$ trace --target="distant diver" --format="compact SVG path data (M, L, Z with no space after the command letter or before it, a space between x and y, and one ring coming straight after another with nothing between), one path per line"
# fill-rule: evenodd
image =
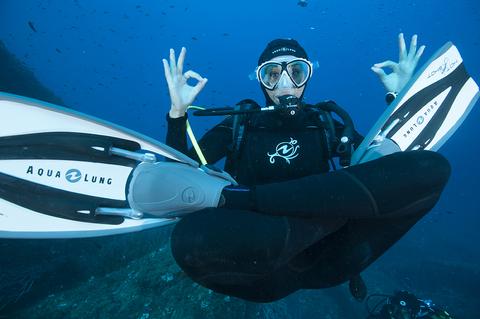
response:
M367 298L366 305L369 316L365 319L454 319L447 311L433 303L432 300L423 300L418 298L412 293L405 291L396 291L393 295L373 294ZM370 309L369 302L373 298L380 298L372 309Z

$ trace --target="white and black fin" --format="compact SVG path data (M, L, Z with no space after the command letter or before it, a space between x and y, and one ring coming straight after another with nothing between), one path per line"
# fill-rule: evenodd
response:
M125 193L125 188L132 169L137 166L138 162L124 157L112 156L109 151L113 147L136 151L140 151L140 145L133 141L107 136L102 136L93 134L62 132L39 133L0 137L0 198L14 204L35 212L48 215L77 221L118 225L122 223L124 218L119 216L108 216L98 215L94 212L100 207L128 208Z
M398 151L405 151L422 149L436 151L445 143L461 124L471 110L479 96L479 90L478 86L466 70L462 59L457 49L452 43L448 42L439 50L413 78L400 94L379 119L352 156L352 165L367 161Z
M145 159L152 161L165 157L196 172L201 165L185 155L157 141L125 128L69 109L35 100L5 93L0 93L0 238L74 238L93 237L132 232L165 225L175 222L176 218L140 218L143 212L137 212L130 206L127 196L127 190L133 170Z

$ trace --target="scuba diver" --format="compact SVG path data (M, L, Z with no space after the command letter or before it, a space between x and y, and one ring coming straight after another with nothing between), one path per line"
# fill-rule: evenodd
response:
M369 316L365 319L453 319L453 317L446 311L432 302L432 300L423 300L418 298L413 294L407 291L396 291L393 295L373 294L368 297L366 301L366 305ZM371 310L369 304L370 298L381 298Z
M193 71L183 72L185 49L180 53L177 63L174 50L170 51L170 61L163 61L171 102L168 120L167 145L129 129L59 106L0 92L0 114L6 119L0 129L0 238L83 238L129 233L176 223L171 236L172 253L179 266L196 282L217 292L257 302L275 301L301 289L316 289L330 287L349 281L351 294L359 301L366 296L366 287L359 274L396 242L435 205L449 177L450 169L448 161L436 152L460 125L480 95L479 87L467 72L459 52L451 42L445 43L413 77L413 72L423 51L414 35L409 50L399 35L400 62L384 61L371 68L386 86L388 106L364 139L356 130L348 113L332 101L309 104L302 99L314 69L306 52L296 40L280 38L269 43L258 59L256 76L266 99L264 107L247 98L232 108L198 110L198 115L230 115L206 133L198 143L190 132L186 111L208 81ZM226 156L225 172L210 166ZM188 150L186 136L188 132L195 150ZM199 81L194 85L186 84L189 77ZM382 68L391 68L393 72L386 74Z
M302 46L294 39L278 39L269 42L258 59L256 75L266 100L264 108L249 99L240 102L230 116L208 131L199 141L197 150L187 147L187 110L208 81L193 70L182 73L186 50L182 48L177 61L174 50L170 50L169 61L163 61L171 102L167 118L168 128L166 140L168 145L202 162L214 163L226 157L225 169L239 184L223 187L218 207L208 207L184 216L175 226L171 239L172 253L179 266L196 282L214 291L256 302L271 302L282 298L300 289L315 289L331 287L349 281L351 294L360 301L366 297L366 287L359 274L395 243L435 205L450 175L450 164L441 154L420 150L405 152L395 151L356 165L348 166L351 153L362 141L363 137L356 131L348 114L332 101L309 104L302 99L313 72L313 66ZM411 78L425 47L417 48L417 37L413 35L409 51L401 33L399 37L400 63L387 61L374 65L373 69L388 90L387 101L391 102ZM338 158L343 168L335 169L334 158ZM189 78L199 81L193 86L186 83ZM382 71L386 66L394 70L389 75ZM333 118L332 112L341 118L343 123Z

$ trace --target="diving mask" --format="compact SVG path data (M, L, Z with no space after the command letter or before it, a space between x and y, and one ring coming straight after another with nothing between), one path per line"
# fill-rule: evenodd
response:
M296 58L289 61L267 61L258 66L256 72L257 78L266 89L270 90L274 90L277 86L280 80L286 73L296 88L303 87L312 75L313 71L313 64L308 60L301 58Z

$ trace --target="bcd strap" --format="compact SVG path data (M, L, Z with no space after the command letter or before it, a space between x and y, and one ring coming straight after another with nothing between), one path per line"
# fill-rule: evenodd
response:
M344 167L349 166L353 147L352 147L354 131L354 127L353 122L347 112L344 110L333 101L320 102L314 106L328 113L334 113L342 119L344 127L340 139L335 135L335 142L337 142L336 152L339 157L340 164ZM333 127L334 132L336 127Z
M233 115L232 134L232 138L233 136L231 151L232 149L233 154L238 154L240 149L244 134L245 126L247 120L248 114L239 114ZM255 108L261 108L254 100L250 99L244 99L236 104L234 108L235 111L242 110L247 110Z
M331 114L331 113L320 108L316 108L316 110L319 114L319 118L323 125L324 130L325 132L327 147L327 151L328 159L332 158L333 154L333 148L337 141L336 133L332 115Z

